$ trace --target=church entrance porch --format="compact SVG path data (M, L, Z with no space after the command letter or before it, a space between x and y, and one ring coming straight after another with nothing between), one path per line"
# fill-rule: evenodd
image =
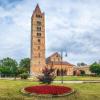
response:
M63 76L61 75L66 76L67 74L66 68L65 70L63 69L57 69L56 74L58 76Z

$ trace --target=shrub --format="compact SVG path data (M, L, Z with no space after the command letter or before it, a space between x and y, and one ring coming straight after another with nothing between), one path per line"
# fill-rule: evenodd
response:
M40 82L50 84L55 78L55 74L54 73L55 69L51 67L49 68L45 67L42 71L42 75L40 75L36 78L38 78Z
M29 75L28 73L23 73L21 74L20 75L21 79L26 79L30 76Z

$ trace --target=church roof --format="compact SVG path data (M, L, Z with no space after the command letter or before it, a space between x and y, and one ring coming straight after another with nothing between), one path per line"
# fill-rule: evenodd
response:
M61 61L58 62L50 62L47 64L51 64L51 63L55 65L62 65L60 64L64 65L73 66L75 65L68 63L70 62L64 61L61 62Z
M53 64L58 65L62 65L60 64L64 65L73 66L75 65L68 63L70 62L64 61L53 61ZM48 64L52 64L52 60L51 62L50 58L56 55L59 55L57 56L61 57L59 53L57 52L54 53L50 56L47 58L46 59L46 63Z
M61 55L57 52L54 53L48 57L48 58L52 57L56 55L60 55L59 56Z
M59 56L61 55L57 52L54 53L48 57L46 59L46 63L49 63L50 62L50 58L56 55L60 55Z

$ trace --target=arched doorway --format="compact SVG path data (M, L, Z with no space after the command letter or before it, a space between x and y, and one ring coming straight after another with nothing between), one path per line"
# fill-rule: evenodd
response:
M76 75L76 71L77 70L73 71L73 75L75 76Z
M81 76L85 75L85 71L84 70L80 70L80 75L83 75Z
M74 70L73 73L74 76L79 76L80 74L80 70Z
M56 71L57 76L66 76L67 74L67 70L65 69L66 70L62 69L57 69L57 73Z
M64 71L63 69L63 75L66 76L67 74L66 68Z
M61 73L59 69L57 69L57 76L60 76L60 72Z

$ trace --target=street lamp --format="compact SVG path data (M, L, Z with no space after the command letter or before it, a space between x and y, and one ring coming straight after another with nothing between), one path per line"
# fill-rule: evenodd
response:
M63 85L63 70L62 66L63 56L63 51L61 51L61 82ZM67 56L67 52L66 55L64 56Z

